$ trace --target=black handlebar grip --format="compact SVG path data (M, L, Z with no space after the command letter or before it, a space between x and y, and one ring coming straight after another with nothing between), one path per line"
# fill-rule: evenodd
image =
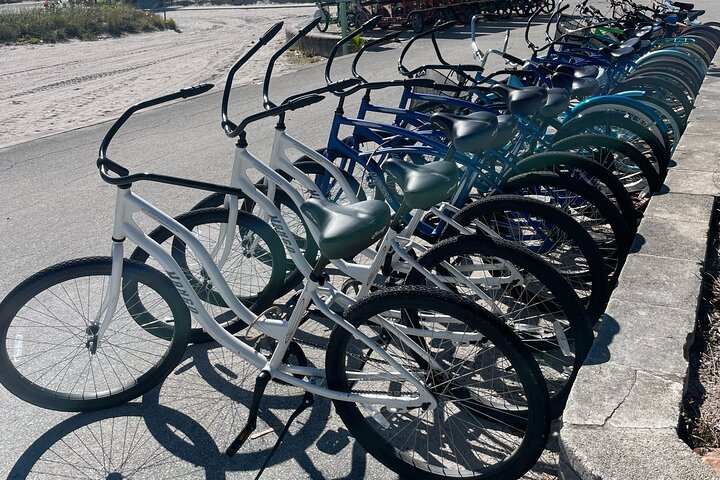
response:
M299 29L298 37L302 37L306 35L314 28L315 28L322 19L322 15L318 17L313 19L310 23L300 30Z
M324 96L320 95L313 94L290 101L287 105L281 106L293 111L299 108L302 108L321 101L324 99Z
M409 79L403 79L402 81L405 86L412 87L434 88L436 84L434 80L423 78L411 78Z
M557 14L559 14L571 7L570 6L569 4L565 4L567 5L563 5L557 12Z
M351 78L349 79L345 79L337 81L328 86L330 92L336 92L341 91L347 88L352 87L361 83L361 80L356 78Z
M512 55L505 53L501 56L504 58L515 64L520 65L524 64L525 62L521 59Z
M367 29L374 29L378 24L381 18L381 16L380 15L376 15L360 26L359 30L364 31Z
M282 27L284 23L283 21L278 21L280 22L275 23L272 27L265 32L260 39L259 42L263 44L267 44L273 37L275 37Z
M201 84L186 88L179 91L182 98L187 98L202 94L210 90L214 87L214 84L207 83L205 84Z

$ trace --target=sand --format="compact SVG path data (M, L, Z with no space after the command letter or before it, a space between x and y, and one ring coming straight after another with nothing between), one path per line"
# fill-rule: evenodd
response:
M134 103L203 82L222 84L229 68L249 46L273 24L280 19L292 25L311 20L315 8L309 5L297 8L219 8L203 10L191 8L168 12L168 17L175 20L181 32L169 31L130 35L87 42L79 41L55 44L0 46L0 147L6 146L114 118ZM236 84L261 81L267 62L273 51L286 37L282 31L272 43L260 50L252 60L237 73ZM297 65L281 57L273 74L290 71Z

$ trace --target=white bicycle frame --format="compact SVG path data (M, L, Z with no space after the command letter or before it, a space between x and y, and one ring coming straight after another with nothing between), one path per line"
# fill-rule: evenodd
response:
M291 149L297 150L319 164L332 175L344 192L348 192L348 201L358 202L356 194L339 168L324 156L306 146L281 129L276 129L269 164L265 164L242 147L237 148L231 175L230 186L244 190L247 196L260 205L261 209L258 216L272 225L303 275L308 278L312 268L303 255L296 255L300 250L286 223L272 200L278 187L288 194L297 207L306 200L278 171L282 171L296 180L314 196L323 197L319 187L290 161L286 152ZM358 264L342 259L333 259L332 264L343 274L360 282L361 286L355 301L370 293L370 288L375 283L388 252L393 251L393 269L409 272L411 267L416 269L437 288L448 291L447 278L435 275L420 265L418 261L409 254L410 247L423 254L426 249L409 238L422 218L423 211L418 210L400 234L389 228L377 250L367 249L362 253L373 261L371 265ZM223 205L231 211L227 226L222 226L219 237L224 241L217 243L213 251L214 258L223 244L223 252L218 265L222 265L228 256L233 239L237 217L238 198L227 194ZM454 266L444 263L455 282L461 282L489 305L493 313L501 314L500 310L486 293ZM257 169L267 180L267 195L260 192L247 174L249 169ZM472 232L460 225L443 212L444 208L433 207L433 211L463 234ZM343 308L347 308L354 300L336 291L331 297ZM513 274L511 279L501 277L493 278L491 282L496 283L522 280L520 274ZM306 222L312 236L317 239L318 233L312 222ZM510 264L505 264L504 268L510 268Z
M259 317L254 314L238 300L226 282L210 254L193 234L178 222L135 194L130 189L118 188L112 248L112 273L105 299L96 320L99 324L98 345L114 314L121 294L124 247L124 239L129 239L155 259L163 267L187 306L198 322L216 341L259 369L266 370L275 378L327 398L369 405L375 404L398 409L423 408L435 408L436 402L423 383L404 368L372 340L330 309L318 292L320 286L309 278L288 321ZM418 398L399 398L386 395L339 392L321 386L311 380L296 378L296 373L311 378L324 378L324 369L283 364L282 360L300 324L301 318L312 301L326 316L377 353L396 372L363 374L348 372L350 380L368 380L405 379L418 390ZM155 220L175 234L192 250L222 298L239 319L277 341L277 346L269 359L223 329L208 313L182 270L170 254L141 230L132 218L135 213L141 213ZM394 334L407 346L436 369L442 369L429 353L408 337L429 335L435 338L449 338L463 342L478 340L472 336L448 332L442 333L400 325L376 315L377 322ZM296 260L303 255L295 254L292 259Z

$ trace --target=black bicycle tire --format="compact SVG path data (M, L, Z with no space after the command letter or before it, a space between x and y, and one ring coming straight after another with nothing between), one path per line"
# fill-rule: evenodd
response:
M657 88L665 91L675 97L682 106L683 111L682 118L686 124L693 106L683 89L665 78L654 77L647 73L641 72L635 76L631 76L619 83L613 88L612 93L619 92L626 88L630 89L647 88L653 85Z
M554 150L569 150L575 148L581 148L588 145L588 137L597 137L590 140L596 145L601 145L605 138L612 140L611 148L620 152L624 155L636 165L645 178L651 192L658 192L662 187L662 182L657 170L649 160L638 150L635 147L613 137L591 134L579 134L565 138L554 143L551 147Z
M705 52L706 58L704 59L707 66L709 66L715 53L717 49L713 42L704 37L698 35L688 34L683 34L681 38L685 38L691 40L694 44L698 46ZM683 44L678 44L673 47L682 49Z
M688 61L684 61L677 58L663 59L658 58L644 63L637 67L632 73L639 72L644 72L651 73L667 71L682 75L689 83L696 96L702 84L702 79L699 75L690 65Z
M564 175L569 175L564 171L560 170L559 166L566 166L586 172L601 182L613 195L613 203L619 210L632 234L637 230L638 213L630 195L625 187L613 174L600 164L587 157L569 152L549 151L526 157L516 164L516 169L520 172L547 170ZM592 142L593 139L586 139Z
M717 50L720 46L720 31L708 26L698 25L690 26L690 27L683 31L682 36L688 35L699 34L704 38L713 39L709 41L711 41Z
M491 315L459 296L437 290L415 287L394 287L372 294L354 305L346 313L347 321L358 326L378 308L397 305L401 307L410 303L418 308L428 307L438 309L444 306L451 307L453 316L463 316L475 329L487 333L487 338L499 345L512 361L519 374L529 402L532 406L527 421L527 433L517 450L513 452L504 466L493 470L491 475L478 475L468 478L496 479L519 478L537 461L546 441L549 430L549 409L546 389L540 372L532 357L507 327L493 320ZM400 459L394 448L375 432L354 403L334 401L335 409L354 438L374 457L403 478L432 479L443 479L447 477L421 470ZM335 328L331 335L326 358L327 383L331 389L348 391L350 387L343 375L343 355L351 334L342 328Z
M667 147L653 134L640 125L625 117L620 112L607 111L603 112L594 112L589 114L576 117L563 124L555 137L555 142L573 135L584 133L598 133L593 131L594 128L601 124L614 126L628 131L640 138L649 147L661 170L659 173L662 179L666 175L670 160L670 155Z
M279 209L284 206L292 210L299 219L305 230L305 236L304 241L305 250L303 255L310 265L316 260L319 250L315 241L310 233L306 222L299 209L295 204L287 193L280 189L276 189L274 196L274 204ZM288 255L287 262L286 275L282 286L279 293L279 298L295 289L304 278L302 274L294 265L291 258ZM208 196L195 205L191 210L220 207L224 204L225 195L220 193L215 193ZM239 205L239 210L252 214L256 203L245 194L238 199ZM263 193L267 192L267 186L263 184L259 183L254 186Z
M568 322L575 347L572 370L562 387L550 392L551 412L553 419L561 416L575 377L591 347L593 337L589 320L582 304L576 295L574 290L558 271L549 265L540 257L512 243L480 235L459 235L441 241L429 249L418 260L421 266L431 272L447 258L473 253L502 259L527 272L537 279L554 295L555 305L563 311ZM426 279L420 271L413 269L407 276L405 285L425 285ZM535 339L529 338L528 341L531 345ZM569 366L564 366L564 373Z
M617 278L621 266L629 250L632 239L631 233L618 209L606 198L592 186L582 181L547 172L535 172L518 175L509 179L507 183L503 185L500 193L509 193L522 195L521 191L526 188L533 188L539 185L545 185L557 189L571 191L593 206L613 232L614 244L597 244L605 258L608 271L613 283Z
M184 354L189 337L190 313L184 301L169 279L163 274L149 266L129 260L123 260L123 279L130 279L135 282L140 281L158 294L170 307L174 321L173 335L166 352L160 362L136 379L133 386L104 396L87 397L83 395L65 393L58 395L27 380L15 368L7 353L7 333L12 321L25 304L38 294L64 281L90 276L110 276L112 268L112 259L108 257L87 257L68 261L47 268L33 275L14 288L0 304L0 378L0 382L14 395L27 402L43 408L62 411L88 411L113 407L137 398L161 383L179 362ZM101 340L99 348L104 347Z
M453 216L453 220L463 226L469 227L475 219L484 217L492 212L514 210L526 212L535 217L541 217L562 230L564 238L571 239L583 256L590 272L591 295L587 298L586 309L591 322L596 321L602 314L610 294L608 275L604 259L599 249L588 232L569 215L560 209L536 199L511 195L493 195L476 201L464 207ZM443 233L443 239L460 234L455 228L448 226ZM503 237L505 241L524 247L522 242ZM547 255L537 252L533 252L545 260Z

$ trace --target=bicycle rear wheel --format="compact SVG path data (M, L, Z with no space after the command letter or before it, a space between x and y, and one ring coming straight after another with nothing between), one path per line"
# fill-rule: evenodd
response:
M602 315L609 296L609 281L604 259L599 249L588 232L570 216L561 209L535 199L508 195L497 195L478 200L464 207L452 217L454 221L476 233L498 237L524 248L538 255L560 273L569 282L584 305L591 321L596 321ZM443 238L449 238L460 233L454 228L448 225L443 233Z
M238 215L236 228L230 252L220 271L237 298L256 313L263 311L279 297L286 271L286 259L282 242L269 225L253 215L240 211ZM164 246L180 266L209 313L230 333L235 333L247 326L228 307L211 281L197 256L177 237L165 227L160 226L148 235L156 242ZM186 228L192 232L208 252L212 252L219 241L224 242L223 232L228 223L228 210L223 208L192 210L175 218ZM193 319L190 342L197 343L213 340ZM130 259L144 263L151 260L147 252L138 247L133 252ZM215 256L220 258L221 251Z
M416 409L403 411L376 405L361 406L355 403L334 401L336 410L352 435L374 457L404 478L444 478L450 476L461 476L478 479L520 478L538 460L550 432L547 391L538 368L532 357L508 328L483 309L455 294L421 287L400 287L385 290L368 296L345 312L347 320L429 388L439 405L434 410ZM327 383L330 388L345 392L372 393L394 397L416 397L416 389L362 342L345 329L337 327L331 335L326 358ZM381 319L403 327L417 328L423 332L402 340L388 328L383 328ZM428 356L423 356L408 347L408 341L414 342ZM438 363L435 368L430 367L427 357Z
M478 235L463 235L438 242L418 260L423 269L453 292L461 294L494 314L520 336L539 365L549 389L553 419L561 415L573 381L590 348L593 336L583 306L572 288L559 273L537 256L507 242ZM406 284L428 286L434 285L421 271L414 269L407 275Z
M149 266L128 260L123 261L122 287L136 292L118 300L116 311L98 346L92 335L97 332L96 324L111 275L112 259L105 257L90 257L62 263L35 274L16 287L0 305L0 382L12 393L23 400L43 408L65 411L87 411L120 405L145 393L161 382L181 359L189 339L190 321L189 310L169 279ZM127 308L141 303L152 309L137 309L131 314Z

